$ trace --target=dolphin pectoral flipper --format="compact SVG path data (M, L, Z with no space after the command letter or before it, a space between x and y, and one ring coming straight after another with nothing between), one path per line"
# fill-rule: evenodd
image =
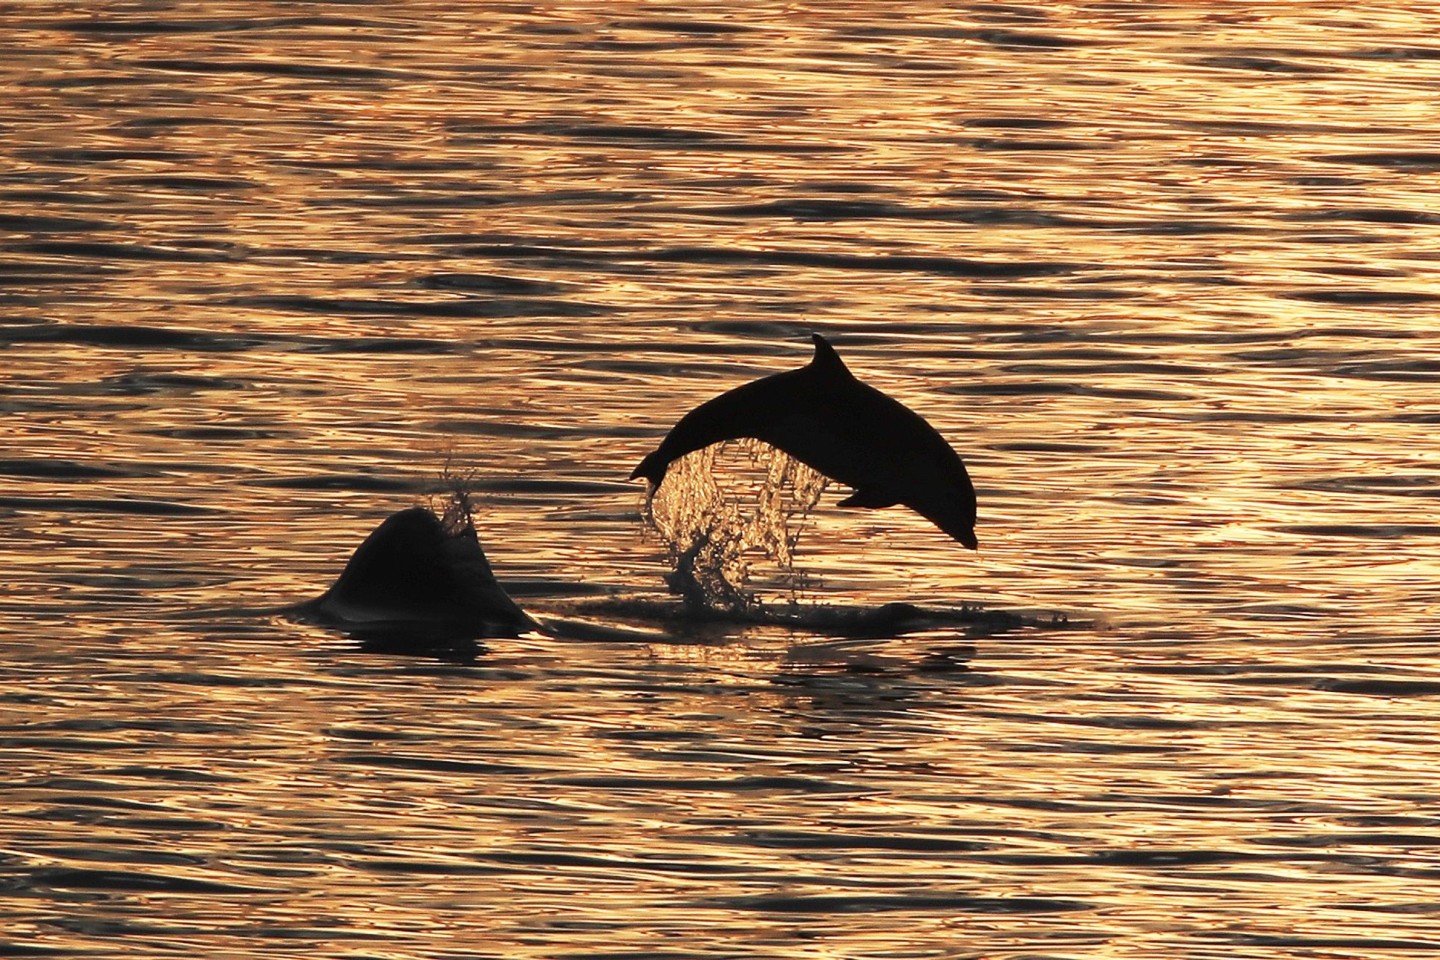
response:
M897 498L891 494L874 488L866 489L862 488L856 490L852 495L841 501L837 505L843 508L849 507L862 508L883 508L893 506L899 502Z

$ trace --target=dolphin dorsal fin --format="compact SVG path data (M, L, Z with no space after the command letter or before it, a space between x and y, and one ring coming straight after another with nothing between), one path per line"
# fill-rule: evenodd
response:
M818 333L812 333L812 339L816 349L810 365L820 372L848 377L852 376L838 354L826 339Z

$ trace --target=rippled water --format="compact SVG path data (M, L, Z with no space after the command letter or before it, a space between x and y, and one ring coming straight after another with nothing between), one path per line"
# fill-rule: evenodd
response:
M4 411L0 624L0 942L8 955L404 957L1376 957L1436 951L1440 838L1437 501L1440 46L1424 4L903 4L35 2L0 6L0 410ZM980 553L969 554L908 510L838 511L830 490L799 547L808 600L868 610L890 601L1020 612L1052 627L841 639L816 629L660 622L650 643L498 640L473 664L363 655L351 640L274 612L320 592L379 519L425 498L447 462L473 474L489 558L522 604L542 615L664 595L664 547L640 525L641 485L623 480L682 411L732 385L806 362L810 331L828 334L859 375L924 414L964 455L980 494Z

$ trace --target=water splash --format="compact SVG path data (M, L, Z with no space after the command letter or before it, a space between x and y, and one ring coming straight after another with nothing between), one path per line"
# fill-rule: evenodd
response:
M479 470L461 468L458 463L458 455L452 446L444 450L444 460L437 479L440 489L431 493L427 499L427 507L439 518L446 533L451 536L469 535L478 539L474 519L475 506L473 498Z
M795 554L807 517L830 482L828 478L781 451L759 441L741 440L712 446L681 458L670 465L664 484L650 492L642 509L643 520L662 537L674 569L666 581L691 610L737 612L753 609L763 604L761 593L751 587L765 565L764 583L787 591L793 603L810 579L795 564Z

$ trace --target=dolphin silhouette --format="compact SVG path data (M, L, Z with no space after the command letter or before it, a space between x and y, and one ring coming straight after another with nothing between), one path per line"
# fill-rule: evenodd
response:
M852 487L855 493L838 503L842 507L881 508L899 504L909 507L967 548L975 549L976 500L973 486L960 457L931 425L904 405L855 378L829 343L819 334L812 335L816 351L811 363L801 369L772 375L733 389L698 406L679 420L655 451L646 456L629 478L645 477L658 490L670 463L686 454L725 440L752 438L768 443L830 478Z

